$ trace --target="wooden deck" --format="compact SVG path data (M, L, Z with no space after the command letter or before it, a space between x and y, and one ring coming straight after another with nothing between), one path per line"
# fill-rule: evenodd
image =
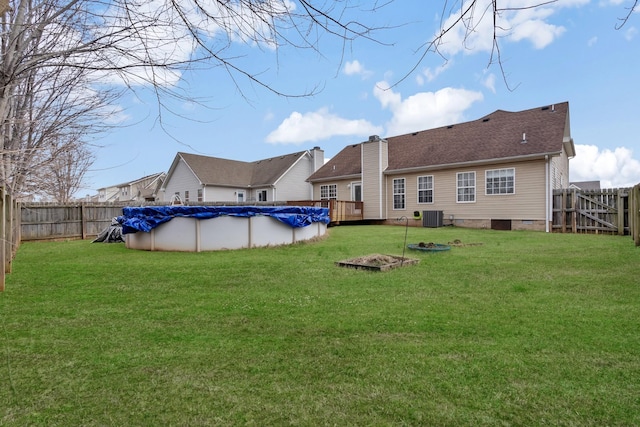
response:
M332 200L305 200L301 201L292 201L288 202L288 205L299 206L308 206L329 208L330 224L336 225L341 222L350 221L359 221L363 220L363 202Z

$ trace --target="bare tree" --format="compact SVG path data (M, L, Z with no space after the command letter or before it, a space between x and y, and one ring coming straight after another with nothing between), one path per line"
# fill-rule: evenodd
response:
M93 134L101 132L108 126L109 118L114 112L113 102L121 93L110 88L95 89L88 73L85 69L71 67L42 65L25 71L21 79L14 83L10 104L10 120L6 121L3 134L2 168L4 185L14 193L39 194L37 182L42 183L41 174L51 175L50 165L56 163L55 156L73 149L79 150L78 158L85 158L83 144L88 143ZM74 168L76 172L86 173L86 168ZM82 180L82 175L76 178Z
M98 120L95 111L103 111L117 98L113 88L123 86L133 90L139 87L151 87L157 96L159 117L168 107L167 98L192 99L190 94L182 92L177 84L188 70L204 67L222 67L242 94L247 82L279 96L308 96L314 93L314 88L296 93L286 93L267 77L266 68L248 69L237 46L248 46L276 53L284 47L313 50L322 55L325 38L342 41L344 47L359 37L378 42L378 28L364 23L368 16L393 1L340 0L316 2L309 0L107 0L0 0L0 164L0 184L15 192L22 191L43 153L55 153L46 146L72 140L79 149L86 134L110 123ZM493 44L489 62L502 65L499 40L502 32L500 15L517 9L495 0L443 0L441 29L422 49L422 55L416 67L430 51L441 55L446 34L462 28L463 44L489 19L493 25ZM635 0L621 25L625 23L638 4ZM521 8L541 7L551 2L541 1ZM77 95L96 92L94 98Z
M231 48L236 42L276 51L284 46L321 51L321 39L328 34L346 42L358 37L372 38L373 29L349 17L357 16L356 4L349 0L326 2L319 6L306 0L149 0L12 0L5 4L0 3L0 53L2 60L0 68L0 184L17 193L28 186L28 174L33 174L36 164L42 164L43 153L56 153L45 145L68 140L68 135L83 135L77 128L93 131L101 125L94 112L104 110L108 100L114 101L112 86L123 85L131 89L143 86L152 88L157 96L160 116L166 105L166 97L191 98L175 86L185 71L197 67L222 66L239 89L244 79L281 96L308 96L313 90L295 94L285 93L263 78L264 69L251 70L241 67L241 58ZM86 97L79 101L79 93L88 91L90 81L95 92L104 93L87 102ZM369 12L380 7L375 3L367 6ZM80 136L73 145L79 147Z
M440 25L436 33L418 49L419 56L413 67L404 74L394 85L398 84L413 74L429 54L436 54L447 60L448 39L454 32L457 36L452 38L461 46L456 45L455 48L473 49L470 41L478 37L485 37L484 44L490 44L489 55L487 66L497 65L500 69L505 85L511 89L506 77L501 50L501 39L509 34L512 30L503 18L506 14L529 10L538 9L558 2L558 0L532 0L517 2L490 0L442 0ZM638 0L627 0L630 4L624 15L615 26L616 31L620 29L628 22L633 12L638 8Z
M30 189L29 193L62 203L70 203L73 199L73 195L83 187L83 180L86 173L94 161L94 155L86 144L81 141L60 141L56 144L49 147L42 157L37 173L30 175L25 189Z

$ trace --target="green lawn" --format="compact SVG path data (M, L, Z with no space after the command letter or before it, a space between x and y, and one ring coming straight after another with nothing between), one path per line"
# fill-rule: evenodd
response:
M202 253L167 253L126 250L122 244L92 244L87 241L25 243L20 247L0 300L0 426L80 426L333 425L536 426L640 426L640 251L629 237L509 232L452 228L409 228L407 243L460 241L474 244L435 254L407 250L406 255L420 260L419 264L380 273L336 267L335 261L376 253L402 255L406 228L399 226L343 226L331 228L327 239L284 247Z

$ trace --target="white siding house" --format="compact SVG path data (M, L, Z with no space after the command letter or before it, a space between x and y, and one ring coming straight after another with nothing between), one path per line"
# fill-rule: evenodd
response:
M262 202L308 200L313 199L312 186L305 180L315 171L317 166L324 164L324 152L318 146L313 149L251 162L246 162L178 152L168 172L162 189L164 202L180 201L184 203L211 202Z
M158 192L166 175L164 172L154 174L145 176L136 180L126 182L111 186L98 189L98 202L149 201L155 201L158 196Z

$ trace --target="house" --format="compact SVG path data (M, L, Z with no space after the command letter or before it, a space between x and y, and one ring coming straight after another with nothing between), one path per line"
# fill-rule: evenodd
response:
M324 151L317 147L313 149L251 162L246 162L179 152L173 160L162 188L164 201L171 202L178 200L182 202L231 202L235 203L310 200L312 195L312 186L305 180L324 163Z
M158 192L166 176L165 172L160 172L131 181L108 187L98 188L98 202L116 202L139 201L154 201L158 200Z
M569 188L573 189L584 190L600 190L601 186L600 181L577 181L575 182L571 182Z
M313 185L314 199L363 201L363 219L393 224L400 218L408 218L411 225L451 225L479 228L550 230L553 189L569 187L569 159L575 155L574 143L570 133L569 104L566 102L518 112L496 111L477 120L383 139L372 135L368 141L346 147L307 179ZM427 215L431 218L428 224L424 222Z

